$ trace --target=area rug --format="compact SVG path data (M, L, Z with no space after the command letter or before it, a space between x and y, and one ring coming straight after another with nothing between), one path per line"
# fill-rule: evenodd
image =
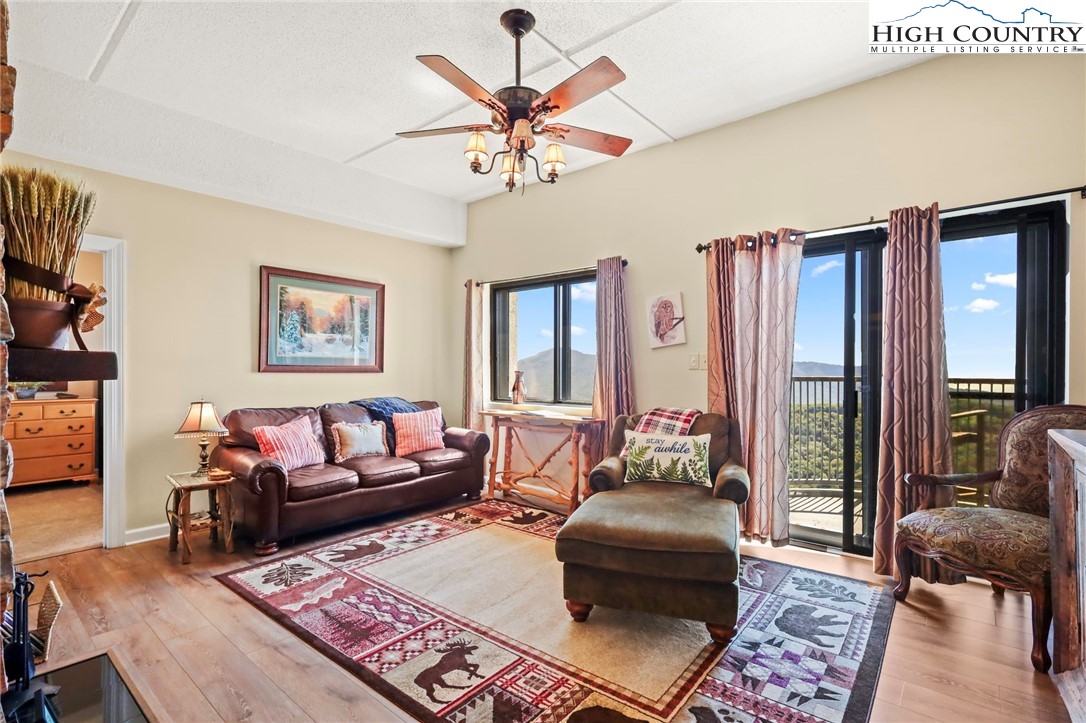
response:
M749 557L742 558L739 633L727 649L711 643L701 623L596 607L586 624L573 623L564 607L560 564L554 557L554 538L565 517L496 499L356 535L218 576L221 582L420 720L471 723L677 721L716 723L747 721L830 721L837 723L867 720L875 693L893 609L893 598L883 586Z

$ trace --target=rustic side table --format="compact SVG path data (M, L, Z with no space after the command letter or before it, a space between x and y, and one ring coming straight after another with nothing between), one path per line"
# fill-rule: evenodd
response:
M217 543L221 529L225 552L233 552L233 533L232 502L228 486L233 482L233 477L222 480L209 480L207 476L197 476L193 471L165 475L171 486L166 512L170 527L169 551L177 550L180 537L182 565L191 562L193 533L208 529L212 543ZM205 515L194 514L191 510L191 493L202 490L208 490L209 508Z

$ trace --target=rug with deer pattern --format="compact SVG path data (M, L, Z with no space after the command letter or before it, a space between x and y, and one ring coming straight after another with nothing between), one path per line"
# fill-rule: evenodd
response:
M695 723L736 723L740 721L865 721L870 714L893 610L890 590L878 585L750 557L741 559L739 633L727 649L710 642L701 623L596 607L585 624L571 622L562 600L561 565L554 559L553 540L565 517L505 501L491 500L399 524L376 528L218 576L220 581L419 720L468 723L681 721Z

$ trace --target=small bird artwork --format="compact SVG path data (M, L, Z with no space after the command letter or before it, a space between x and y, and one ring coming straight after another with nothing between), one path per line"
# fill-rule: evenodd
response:
M671 295L659 297L653 301L650 307L650 329L654 338L654 346L663 346L685 342L685 335L681 326L684 320L680 300L677 306Z

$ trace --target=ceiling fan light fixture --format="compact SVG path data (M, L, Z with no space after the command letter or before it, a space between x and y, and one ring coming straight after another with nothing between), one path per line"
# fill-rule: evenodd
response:
M503 156L500 177L507 185L510 185L510 178L512 178L512 184L514 185L521 182L523 175L516 161L515 153L508 153Z
M511 136L510 144L514 150L531 150L535 145L535 140L530 121L527 119L517 119L514 124Z
M566 164L562 147L556 143L551 143L546 146L542 168L550 175L555 176L566 167Z
M484 135L479 132L473 132L469 137L468 143L465 152L465 157L470 163L473 168L477 167L481 168L482 164L488 160L489 156Z

